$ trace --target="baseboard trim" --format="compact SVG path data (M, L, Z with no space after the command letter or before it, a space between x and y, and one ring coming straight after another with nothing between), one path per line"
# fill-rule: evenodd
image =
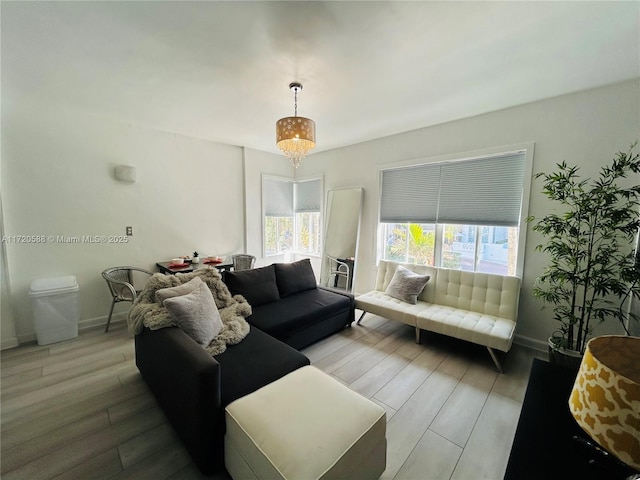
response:
M106 327L107 320L107 316L102 316L89 319L81 320L78 326L79 331L83 331L89 329L99 326ZM113 314L111 322L111 325L113 325L126 320L129 312L122 312L124 313Z
M8 340L2 340L1 345L1 350L12 348L18 347L18 346L37 342L37 337L35 331L18 335ZM103 316L99 317L96 317L79 321L78 328L79 333L91 329L93 329L99 326L106 327L107 316ZM113 314L111 324L112 326L127 320L128 312Z
M8 339L2 339L2 340L0 344L0 350L3 350L17 347L19 344L18 338L19 337L15 336Z
M515 334L514 343L544 353L548 353L548 345L546 341L543 341L529 337Z
M521 335L515 335L514 339L514 343L543 353L548 353L548 345L546 341L542 341L529 337ZM18 335L7 340L3 339L0 348L3 350L16 347L28 343L35 343L37 339L35 332L31 332L24 334ZM102 316L80 321L78 326L79 332L94 328L98 326L106 326L107 316ZM113 314L111 325L126 321L128 313Z

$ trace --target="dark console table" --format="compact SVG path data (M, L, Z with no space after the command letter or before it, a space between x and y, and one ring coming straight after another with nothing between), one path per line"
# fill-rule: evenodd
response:
M588 438L569 412L568 401L576 375L575 371L555 366L538 359L534 359L526 393L505 475L505 480L579 479L584 480L623 480L635 472L630 468L620 466L609 459L601 459L599 455L572 438L576 435Z

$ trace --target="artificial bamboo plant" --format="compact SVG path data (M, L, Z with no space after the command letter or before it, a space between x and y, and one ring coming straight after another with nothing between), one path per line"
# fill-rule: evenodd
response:
M558 212L551 213L537 220L533 217L527 218L528 223L536 221L533 230L546 237L546 243L538 245L536 249L547 254L550 259L541 276L536 279L533 290L534 295L553 308L554 318L561 325L549 338L555 346L583 353L595 325L610 320L619 322L628 335L627 322L640 320L629 308L631 297L640 300L640 266L633 246L640 228L640 154L634 152L635 144L626 152L618 152L609 166L602 167L597 179L580 179L577 166L569 166L564 162L557 164L557 171L552 173L539 173L534 177L543 179L543 194L558 204ZM621 179L631 178L631 186L621 186Z

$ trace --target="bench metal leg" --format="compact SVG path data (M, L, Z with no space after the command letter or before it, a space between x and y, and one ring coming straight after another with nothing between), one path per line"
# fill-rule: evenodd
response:
M487 349L497 369L500 374L504 373L500 363L497 357L495 352L492 348L488 347L487 348Z
M363 311L363 312L359 318L356 323L357 324L359 325L361 321L367 312L365 311Z

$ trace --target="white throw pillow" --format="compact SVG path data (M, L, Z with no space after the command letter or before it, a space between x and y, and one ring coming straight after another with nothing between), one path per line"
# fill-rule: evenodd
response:
M220 315L209 287L203 282L190 293L165 299L163 304L171 314L176 324L200 345L208 346L211 342L219 333L223 327Z
M167 299L174 297L188 294L192 292L202 284L204 283L200 277L194 277L189 281L185 283L172 287L165 288L157 290L155 294L157 302L162 303Z
M393 277L385 291L387 295L410 304L417 304L417 299L431 277L428 275L420 275L411 271L399 264Z

